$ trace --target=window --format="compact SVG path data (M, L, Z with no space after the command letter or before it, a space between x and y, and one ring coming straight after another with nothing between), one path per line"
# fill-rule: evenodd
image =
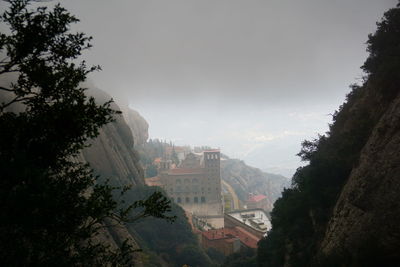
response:
M185 200L186 203L190 203L190 198L188 197L186 197Z
M181 203L181 198L179 196L177 199L177 203Z
M201 197L201 203L205 203L205 197Z
M194 203L198 203L198 197L194 197Z

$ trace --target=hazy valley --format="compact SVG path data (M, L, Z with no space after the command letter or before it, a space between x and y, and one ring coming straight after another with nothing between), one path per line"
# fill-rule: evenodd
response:
M67 2L59 4L43 1L1 1L0 75L0 264L6 266L82 266L207 267L398 266L400 261L400 38L400 2L392 3L320 3L248 2L224 1L220 3L171 1L96 3L99 13L86 13L93 8L89 3ZM87 21L97 21L94 41L84 33L73 31L80 18L85 32L90 27ZM367 39L365 61L361 66L359 40L361 33ZM345 91L341 87L350 74L357 80ZM359 79L351 68L357 60L362 72ZM86 63L97 57L103 62L104 68ZM378 14L381 18L373 29L371 24ZM81 53L94 51L88 56L81 58ZM107 24L104 14L112 16ZM92 42L101 48L92 50Z

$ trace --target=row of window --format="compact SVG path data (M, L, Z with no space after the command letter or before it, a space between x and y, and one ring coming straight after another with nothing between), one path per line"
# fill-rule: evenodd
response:
M200 192L200 188L198 186L194 186L191 188L187 186L184 188L180 186L177 186L175 189L175 192ZM169 190L172 194L174 191L174 189L172 188L171 188ZM201 189L201 192L204 192L205 190L205 189L203 186ZM208 191L211 191L211 187L208 187ZM219 191L219 187L215 187L216 190ZM193 190L190 190L191 189Z
M219 155L217 154L206 154L206 159L218 159L219 157Z
M176 202L179 203L184 203L182 202L184 199L185 203L192 203L190 197L180 198L182 197L177 197ZM193 203L199 203L199 199L198 197L194 197L193 199ZM201 197L200 200L201 203L205 203L206 202L206 198L205 197ZM173 198L171 198L174 203L175 201L175 199Z
M184 183L187 184L191 182L190 179L184 179ZM198 183L199 182L197 178L193 178L192 181L194 183ZM176 182L177 184L181 184L181 180L179 179L177 179Z

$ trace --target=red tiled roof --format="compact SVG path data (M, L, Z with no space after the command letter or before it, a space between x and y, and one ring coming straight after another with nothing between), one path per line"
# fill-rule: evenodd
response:
M257 242L258 242L260 238L259 238L243 229L243 228L236 226L237 227L229 228L225 228L213 230L202 232L202 235L208 239L211 240L225 239L226 242L233 242L234 238L239 238L242 243L248 247L253 248L257 248Z
M249 202L258 202L268 197L264 196L266 195L258 194L260 195L255 195L249 198L248 201Z
M242 243L243 243L248 247L253 248L257 248L257 244L260 239L256 236L248 232L241 227L236 226L235 228L237 235Z
M200 174L204 173L204 169L200 168L174 168L176 169L172 169L168 170L168 174L172 175L187 174Z

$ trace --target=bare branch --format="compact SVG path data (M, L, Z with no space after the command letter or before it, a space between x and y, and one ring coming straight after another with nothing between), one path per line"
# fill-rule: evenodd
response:
M0 86L0 90L6 91L9 92L15 92L15 90L13 89L8 88Z
M0 112L3 112L4 109L9 106L15 103L31 99L31 97L24 97L22 98L18 96L14 98L14 99L7 103L3 103L0 107Z

